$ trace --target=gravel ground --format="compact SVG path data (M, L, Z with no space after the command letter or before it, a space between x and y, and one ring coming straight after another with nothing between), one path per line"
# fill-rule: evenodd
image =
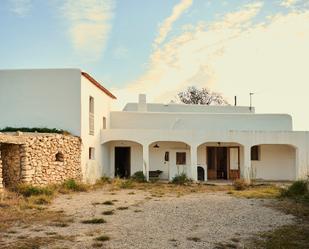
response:
M102 248L151 249L179 248L183 249L194 248L219 248L217 243L227 243L237 248L243 248L243 241L256 233L294 222L293 216L284 214L266 206L271 200L260 200L236 198L224 193L217 192L211 193L195 193L180 197L175 196L155 197L145 191L131 190L123 190L112 193L105 190L99 190L91 192L75 194L71 196L65 195L59 196L49 209L53 210L62 211L71 218L67 227L52 226L48 223L15 230L19 236L34 237L45 237L49 234L57 234L63 236L74 236L73 240L60 241L55 244L43 248L74 248L79 249L94 248L94 243ZM107 222L103 224L82 224L81 221L93 218L104 218ZM110 241L99 242L94 239L101 235L109 235ZM102 211L114 210L114 215L102 215ZM112 201L114 205L103 205L104 201ZM119 210L118 207L129 207L124 210ZM11 240L15 239L12 234Z

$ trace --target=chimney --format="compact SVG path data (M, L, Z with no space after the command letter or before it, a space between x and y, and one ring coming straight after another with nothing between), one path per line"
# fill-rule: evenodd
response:
M138 106L137 110L140 112L147 112L147 107L146 98L146 94L139 94L138 99Z

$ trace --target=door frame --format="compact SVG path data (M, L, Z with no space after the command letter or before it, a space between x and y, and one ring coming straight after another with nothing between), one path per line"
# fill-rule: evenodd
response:
M116 178L117 174L116 165L116 150L120 148L125 149L129 150L128 151L128 158L127 160L129 164L127 170L128 168L128 175L123 177L126 178L131 176L131 147L129 146L115 146L114 149L114 173L115 171L114 175ZM126 170L126 167L125 168Z
M217 172L217 148L226 148L227 150L227 161L226 165L227 175L227 179L225 180L230 180L230 148L237 148L238 150L238 174L239 176L240 168L240 146L207 146L206 144L206 156L207 174L207 179L209 179L209 175L208 174L209 170L208 157L208 148L215 148L215 152L214 154L215 160L214 158L215 166L215 172ZM218 179L216 175L215 179L214 178L210 178L210 180L217 180Z

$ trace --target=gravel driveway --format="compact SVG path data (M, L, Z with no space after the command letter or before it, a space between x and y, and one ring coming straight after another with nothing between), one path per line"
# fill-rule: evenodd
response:
M73 216L75 221L69 228L57 228L59 233L66 235L80 234L74 243L70 244L69 248L93 248L94 244L101 245L93 241L95 237L104 234L110 237L109 241L102 242L102 248L133 248L137 249L154 248L158 249L169 248L219 248L220 243L230 244L231 248L235 247L242 248L242 242L251 235L293 222L293 216L285 214L263 205L272 201L236 198L224 193L217 192L213 193L196 193L180 197L175 196L163 197L152 197L148 192L122 190L116 193L106 193L102 190L89 193L76 194L69 198L63 196L57 199L51 208L55 210L62 210L67 214ZM94 225L87 225L77 222L92 217L104 217L107 223ZM102 215L102 211L114 210L114 214L107 216ZM101 205L105 200L113 200L114 205ZM118 207L129 207L124 210L119 210Z

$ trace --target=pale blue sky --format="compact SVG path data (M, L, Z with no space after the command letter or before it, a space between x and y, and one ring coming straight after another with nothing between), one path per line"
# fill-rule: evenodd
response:
M117 94L124 102L133 100L139 92L146 92L152 101L168 101L174 97L178 91L189 85L196 85L200 87L208 87L220 92L232 102L233 96L237 95L241 105L248 105L248 92L253 91L258 93L253 97L258 112L287 112L295 116L295 128L309 130L309 118L302 119L304 104L309 105L305 92L309 92L308 62L309 54L309 0L274 0L260 1L238 0L78 0L0 0L0 26L1 30L0 65L1 69L18 68L80 68L88 72Z

